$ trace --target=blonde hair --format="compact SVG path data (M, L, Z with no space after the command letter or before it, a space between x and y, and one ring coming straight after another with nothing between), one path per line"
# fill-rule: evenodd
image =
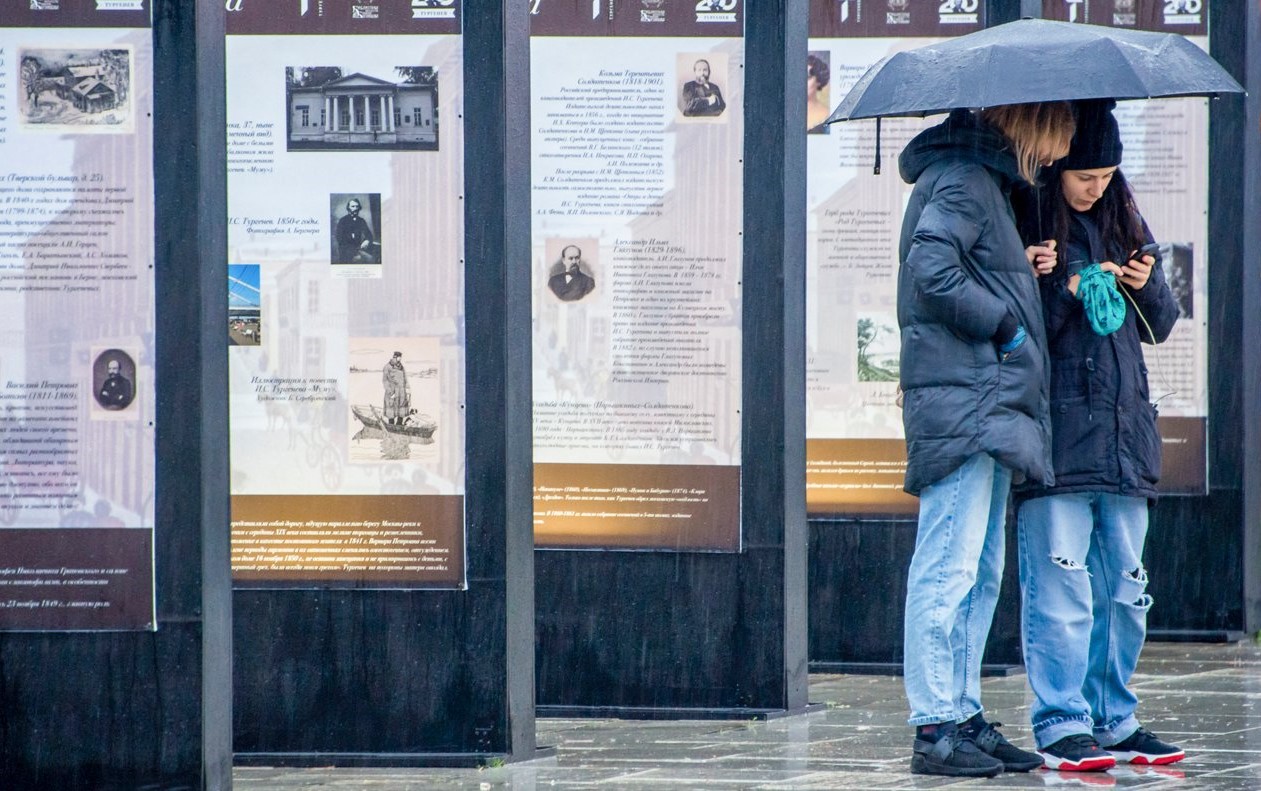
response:
M1030 184L1036 183L1036 176L1048 149L1054 150L1054 155L1050 159L1059 159L1067 155L1075 129L1075 120L1069 102L1058 101L1024 104L1002 105L984 109L981 113L983 119L1000 130L1014 148L1021 177Z

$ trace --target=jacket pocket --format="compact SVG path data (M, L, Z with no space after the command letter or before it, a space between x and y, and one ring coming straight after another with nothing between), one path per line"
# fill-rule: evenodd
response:
M1004 357L995 348L995 353L999 355L998 370L997 399L999 406L1020 412L1036 418L1039 412L1044 382L1044 366L1042 358L1031 338L1027 338L1023 343Z
M1075 397L1055 399L1051 401L1052 425L1052 458L1057 481L1063 484L1071 484L1070 477L1088 475L1095 479L1102 476L1104 467L1113 455L1108 452L1108 440L1111 429L1103 420L1092 420L1087 396L1081 395Z
M1138 406L1139 414L1139 424L1135 433L1136 438L1135 461L1136 473L1143 482L1154 487L1159 481L1161 474L1162 444L1157 422L1157 409L1145 400Z

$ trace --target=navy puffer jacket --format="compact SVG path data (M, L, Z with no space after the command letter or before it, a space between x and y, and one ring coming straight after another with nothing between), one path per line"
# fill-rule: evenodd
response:
M915 184L905 214L901 233L897 312L901 329L901 376L908 461L904 490L913 494L944 477L977 453L988 453L1022 479L1052 485L1048 383L1044 324L1037 283L1027 259L1011 208L1009 191L1019 178L1015 156L1003 135L967 110L956 110L941 124L919 134L900 155L901 177ZM1002 360L993 338L1009 311L1029 333L1026 342Z
M1154 268L1145 286L1136 292L1122 285L1135 302L1125 299L1126 315L1121 328L1108 336L1098 336L1090 327L1083 304L1067 288L1069 264L1110 260L1121 265L1131 251L1111 248L1104 242L1090 213L1072 213L1066 250L1060 254L1061 265L1041 280L1051 361L1054 487L1026 486L1017 491L1020 499L1075 492L1104 492L1154 499L1161 466L1161 442L1156 423L1156 409L1150 402L1148 381L1141 343L1162 343L1172 330L1180 312L1160 266Z

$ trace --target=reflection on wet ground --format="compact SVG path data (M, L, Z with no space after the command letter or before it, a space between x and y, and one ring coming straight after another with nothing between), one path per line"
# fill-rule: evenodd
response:
M1063 773L1043 770L977 781L909 775L911 731L906 725L901 679L893 676L812 675L811 700L827 704L824 711L768 721L731 722L538 719L538 744L556 746L556 757L486 769L235 769L236 791L294 791L310 789L371 789L375 791L416 791L432 789L758 789L781 791L920 789L990 789L1092 788L1245 791L1261 790L1261 648L1252 643L1217 645L1156 643L1148 645L1133 685L1142 700L1140 714L1149 730L1186 748L1186 760L1166 767L1120 767L1105 773ZM985 679L982 690L990 718L1003 721L1006 735L1020 746L1033 746L1027 719L1031 700L1024 675Z

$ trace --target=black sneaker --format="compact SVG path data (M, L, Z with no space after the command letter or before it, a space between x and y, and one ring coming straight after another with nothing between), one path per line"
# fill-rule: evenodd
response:
M1039 751L1048 768L1063 771L1104 771L1116 766L1116 758L1100 746L1093 736L1086 734L1071 734L1044 748Z
M1186 755L1180 747L1163 742L1150 732L1141 727L1137 731L1121 742L1106 748L1118 761L1124 761L1138 765L1161 765L1173 763L1182 760Z
M918 738L914 741L911 773L968 777L993 777L1003 772L1003 763L980 750L972 739L953 723L944 723L938 727L938 741L932 742Z
M1037 753L1023 750L1010 743L997 729L1002 723L988 723L978 714L962 726L963 730L971 736L979 749L1002 762L1005 772L1028 772L1044 766L1043 758Z

